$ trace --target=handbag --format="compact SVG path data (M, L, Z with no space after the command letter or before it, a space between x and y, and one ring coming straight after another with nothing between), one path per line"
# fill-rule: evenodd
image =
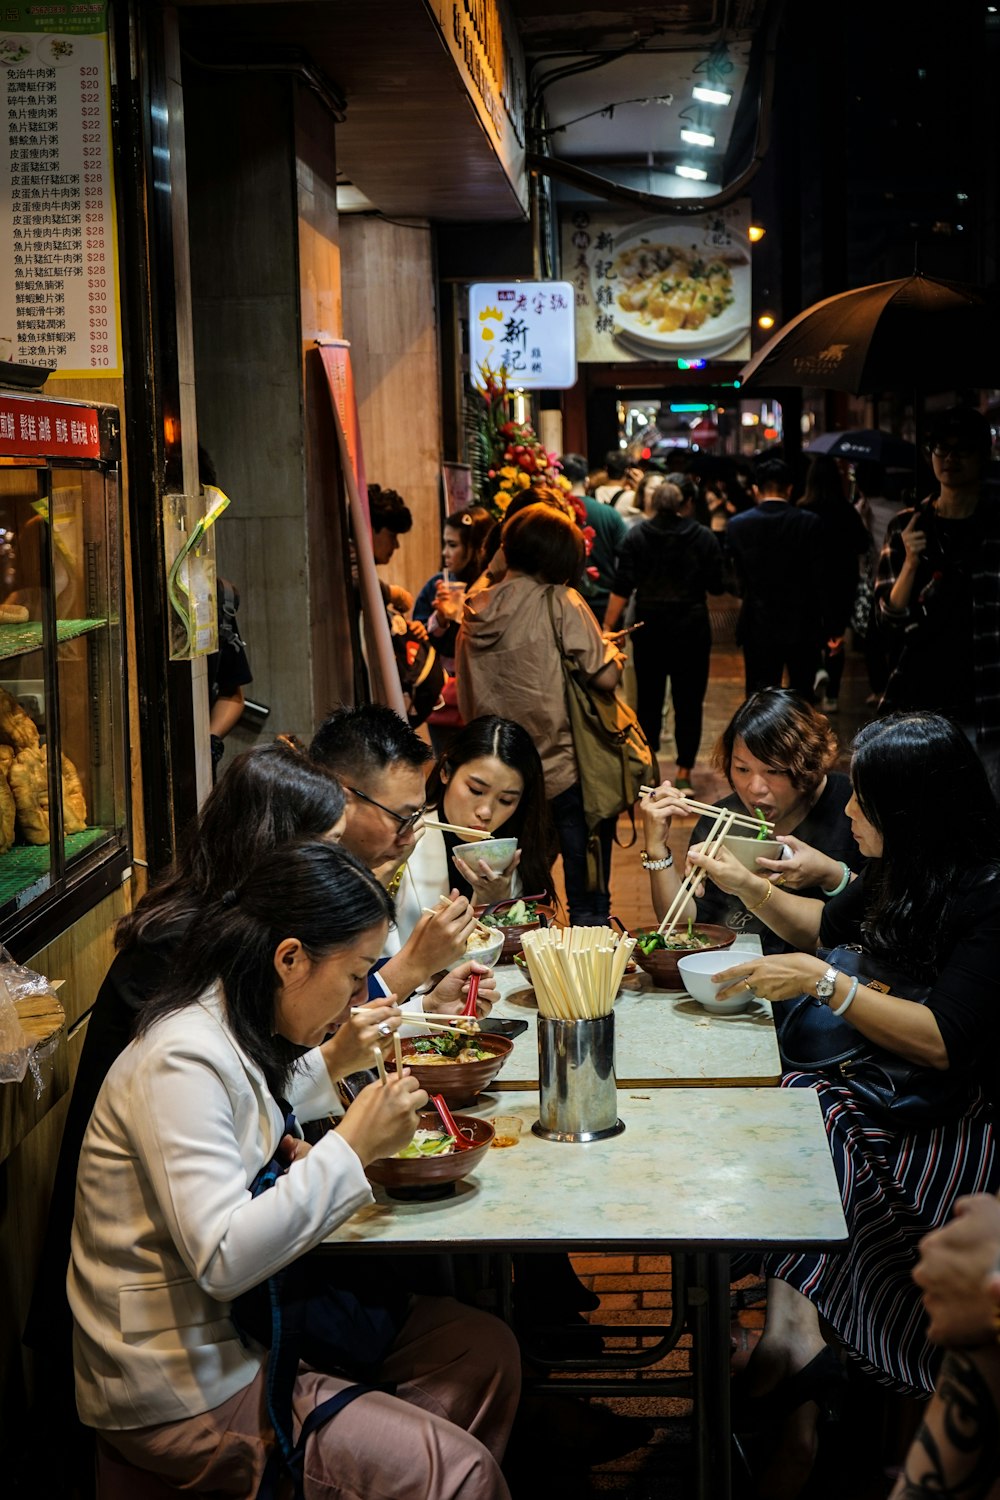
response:
M252 1340L270 1350L267 1373L267 1409L276 1436L255 1500L279 1500L283 1470L291 1481L295 1500L304 1500L303 1467L307 1439L357 1397L371 1390L394 1391L393 1386L374 1379L406 1319L408 1294L393 1295L380 1286L377 1300L364 1299L331 1283L325 1256L305 1255L233 1301L231 1316L243 1343ZM355 1382L312 1410L294 1441L292 1399L300 1362ZM276 1152L250 1185L253 1198L270 1189L289 1167ZM284 1133L297 1133L295 1116L281 1100L286 1117Z
M597 825L627 809L631 815L641 786L649 780L656 762L635 713L616 690L604 691L589 684L565 649L561 635L556 625L551 586L546 592L548 612L562 668L566 702L588 832L587 863L590 889L606 889L606 873L602 870ZM636 835L633 815L633 836L627 848L636 842Z
M778 1038L783 1065L789 1071L822 1072L834 1082L845 1084L879 1122L899 1128L929 1126L960 1118L975 1098L976 1088L969 1076L955 1069L940 1070L914 1063L873 1044L815 995L805 994L783 1006ZM926 1003L932 985L915 981L884 961L850 944L819 954L830 965L871 988L919 1003Z

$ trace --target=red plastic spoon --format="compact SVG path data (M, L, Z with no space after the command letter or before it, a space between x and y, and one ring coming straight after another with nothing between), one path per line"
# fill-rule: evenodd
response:
M464 1017L475 1018L477 1014L477 998L481 975L475 972L470 977L467 999L461 1015Z
M462 1150L473 1149L473 1143L467 1140L461 1133L442 1095L438 1094L431 1096L431 1100L447 1132L454 1138L456 1150Z

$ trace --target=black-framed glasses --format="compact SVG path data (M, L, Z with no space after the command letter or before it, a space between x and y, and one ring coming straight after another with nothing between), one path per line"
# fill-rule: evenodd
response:
M940 458L951 456L969 456L975 453L975 448L966 443L957 440L949 441L942 440L935 443L930 447L931 454Z
M413 829L428 810L428 805L424 804L414 812L408 815L399 814L351 785L346 788L354 796L379 810L392 819L398 826L397 836L401 837Z

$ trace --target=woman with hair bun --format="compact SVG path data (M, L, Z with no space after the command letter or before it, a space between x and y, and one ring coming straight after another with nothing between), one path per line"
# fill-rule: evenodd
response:
M838 744L828 720L801 696L787 689L768 688L754 694L741 705L723 733L716 750L715 764L732 786L732 795L721 800L718 806L750 815L759 809L792 856L778 861L758 858L758 871L774 882L818 899L845 886L862 864L845 810L850 794L850 778L833 770ZM659 920L677 894L680 880L668 842L673 817L690 816L683 793L666 780L640 803L645 839L643 862L650 874L652 901ZM724 925L735 931L759 934L766 952L786 950L787 944L737 898L709 879L685 907L681 917ZM699 850L714 820L701 817L692 832L689 857Z
M285 1103L305 1122L340 1110L333 1078L316 1053L324 1037L366 996L367 975L382 949L394 908L370 870L341 848L318 841L285 846L258 862L242 882L194 920L170 982L142 1009L136 1038L112 1067L98 1097L81 1151L68 1292L73 1315L77 1398L81 1419L99 1434L99 1462L126 1482L136 1469L196 1494L256 1495L273 1445L267 1350L239 1333L231 1315L234 1301L307 1253L373 1197L363 1168L409 1144L428 1096L409 1073L364 1088L337 1125L309 1149ZM386 1287L384 1313L392 1319L386 1353L367 1344L360 1358L378 1366L361 1391L346 1359L337 1375L300 1363L292 1397L297 1423L349 1389L355 1396L307 1437L303 1469L305 1497L384 1494L407 1500L510 1500L499 1467L519 1394L518 1357L513 1337L501 1322L446 1298L407 1298ZM287 1166L270 1190L253 1197L250 1185L277 1155Z

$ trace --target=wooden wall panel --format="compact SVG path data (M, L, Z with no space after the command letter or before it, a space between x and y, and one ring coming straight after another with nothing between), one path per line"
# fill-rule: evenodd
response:
M440 566L440 526L442 515L440 492L441 423L437 312L432 240L429 225L405 228L371 217L342 216L341 239L345 338L350 339L368 480L400 491L414 516L414 528L401 539L401 548L381 573L387 582L401 584L415 593Z

